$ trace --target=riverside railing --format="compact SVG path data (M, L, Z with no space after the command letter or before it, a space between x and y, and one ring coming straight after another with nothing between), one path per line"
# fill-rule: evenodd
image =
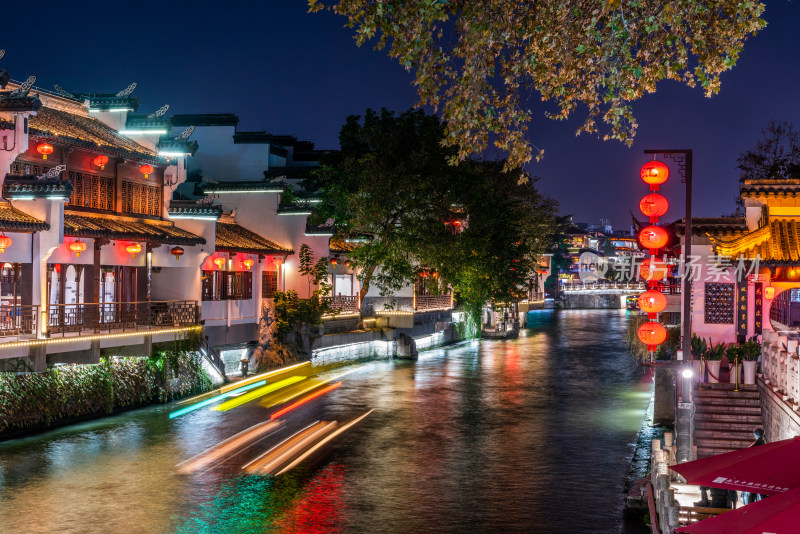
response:
M798 411L800 407L800 332L788 329L776 332L764 331L762 341L761 365L764 381L773 391L781 395L783 401L790 403L794 411Z
M322 299L327 302L332 309L339 310L338 314L359 313L359 296L329 296Z
M447 294L443 295L415 295L414 306L415 311L421 311L444 310L452 309L452 294Z
M197 301L135 301L129 302L57 304L47 306L46 318L48 330L51 336L75 333L101 333L114 331L145 330L162 327L192 326L199 323L199 309Z
M647 288L644 283L637 282L625 283L615 283L611 282L607 283L598 283L594 282L592 283L586 283L568 284L561 287L565 291L587 291L619 289L620 290L643 290Z

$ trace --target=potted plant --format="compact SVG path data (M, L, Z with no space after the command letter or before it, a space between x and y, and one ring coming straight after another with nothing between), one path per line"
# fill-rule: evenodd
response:
M757 361L761 353L761 345L755 340L751 339L745 343L740 348L740 358L742 362L744 373L744 384L755 384L755 377L757 365Z
M741 366L740 364L742 360L743 348L741 345L730 344L726 350L726 357L729 363L730 368L729 379L729 383L735 384L741 381Z
M696 381L703 382L703 376L702 359L707 351L707 345L706 341L695 334L692 334L692 338L690 343L691 353L691 363L695 378Z
M719 372L722 357L725 355L726 349L726 345L724 342L720 342L715 345L713 343L709 343L706 351L704 357L707 362L708 378L708 383L719 383L720 370Z

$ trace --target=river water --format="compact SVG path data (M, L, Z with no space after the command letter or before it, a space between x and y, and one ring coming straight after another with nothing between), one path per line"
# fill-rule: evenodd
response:
M274 444L280 436L270 437L201 475L176 476L175 464L262 420L270 413L255 401L227 412L200 410L170 421L168 415L175 405L152 407L0 444L0 532L19 534L50 533L184 533L339 532L370 533L467 532L617 533L625 528L622 520L623 488L636 438L652 393L652 380L625 352L625 311L546 311L530 313L531 324L518 340L474 342L423 352L417 362L373 362L355 366L341 387L285 415L287 433L319 420L345 420L374 408L374 412L338 440L316 460L276 479L241 475L240 466Z

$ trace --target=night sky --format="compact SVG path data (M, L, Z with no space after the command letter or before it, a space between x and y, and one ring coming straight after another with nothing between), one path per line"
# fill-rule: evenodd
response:
M320 148L336 148L338 131L347 114L361 114L367 107L406 110L417 101L410 75L383 53L356 47L342 17L329 13L307 14L304 0L275 0L260 3L231 1L222 2L50 3L9 2L3 7L0 49L7 49L1 64L18 80L37 75L37 86L52 90L54 82L74 92L118 92L134 81L140 83L134 94L143 102L139 112L149 113L168 102L171 113L238 113L240 130L265 130L311 140ZM619 228L627 228L646 186L637 178L646 148L690 148L694 150L694 216L717 216L733 210L738 183L737 155L753 145L770 119L789 120L800 128L800 34L797 30L800 3L776 0L767 3L767 28L747 41L737 67L723 75L721 93L707 100L701 90L663 81L656 92L633 105L640 129L631 150L616 141L603 142L593 136L574 137L583 115L559 124L544 117L542 103L530 103L537 113L530 131L535 144L545 150L545 159L528 170L540 177L539 188L559 200L562 214L573 214L576 221L598 223L603 217ZM676 176L662 189L672 204L666 219L683 217L683 188Z

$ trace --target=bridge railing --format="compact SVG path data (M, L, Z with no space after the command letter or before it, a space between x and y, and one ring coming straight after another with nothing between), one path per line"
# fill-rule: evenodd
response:
M646 285L641 282L629 282L625 283L619 282L595 282L593 283L588 283L568 284L562 287L563 290L568 291L582 291L611 290L615 289L620 290L642 290L646 289Z

